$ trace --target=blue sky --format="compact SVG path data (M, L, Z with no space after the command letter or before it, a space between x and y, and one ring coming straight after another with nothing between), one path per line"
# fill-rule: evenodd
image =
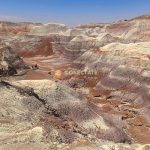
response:
M45 23L50 22L60 22L71 26L81 24L87 23L102 22L109 22L118 20L122 19L126 19L145 14L146 13L150 13L150 0L0 0L0 20L21 21L26 21L41 22Z

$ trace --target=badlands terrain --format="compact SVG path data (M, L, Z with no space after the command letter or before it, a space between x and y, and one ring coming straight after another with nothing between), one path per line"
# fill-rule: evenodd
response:
M47 24L35 23L22 23L0 22L0 150L75 150L150 150L150 14L131 19L110 23L102 23L82 25L72 28L66 26L62 24L51 23Z

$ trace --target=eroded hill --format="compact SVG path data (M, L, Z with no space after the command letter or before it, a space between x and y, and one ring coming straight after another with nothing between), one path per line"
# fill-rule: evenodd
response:
M0 105L0 149L26 149L76 149L107 150L111 149L128 150L139 150L150 149L150 117L150 42L150 28L149 26L150 22L149 15L135 18L131 20L120 21L112 24L98 24L82 25L75 28L70 28L62 24L45 24L19 23L19 24L0 22L0 40L1 44L0 55L1 74L0 91L1 98ZM10 68L13 68L14 73L8 74Z

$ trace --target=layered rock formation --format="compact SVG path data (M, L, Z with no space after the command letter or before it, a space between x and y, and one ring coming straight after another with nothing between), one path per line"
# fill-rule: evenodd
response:
M110 149L129 150L140 150L149 149L150 140L150 120L149 116L150 110L150 54L150 26L149 28L150 19L148 14L134 19L105 24L101 23L97 24L81 25L75 28L69 28L62 24L43 24L21 23L17 24L11 23L1 23L0 30L0 42L5 44L0 50L1 53L0 60L2 71L12 67L17 70L26 68L24 62L32 67L24 75L7 78L1 78L0 87L0 95L3 95L0 102L0 129L1 127L0 149L20 149L21 146L25 149L79 149L106 150ZM32 68L35 64L38 66L36 70ZM16 72L7 75L12 75Z
M17 70L25 69L27 67L22 59L17 55L16 55L15 51L13 51L11 47L1 44L3 45L0 48L0 75L3 76L12 75L17 74Z

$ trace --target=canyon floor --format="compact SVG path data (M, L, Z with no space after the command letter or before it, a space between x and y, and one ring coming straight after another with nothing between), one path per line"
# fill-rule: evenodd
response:
M60 150L123 150L150 150L150 15L148 14L129 20L121 21L108 24L101 23L95 24L81 25L74 28L70 28L62 24L46 24L20 23L0 22L0 118L0 150L31 150L35 149L44 150Z

